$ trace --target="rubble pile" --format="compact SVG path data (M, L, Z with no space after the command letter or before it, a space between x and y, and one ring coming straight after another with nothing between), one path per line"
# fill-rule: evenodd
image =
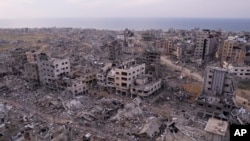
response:
M232 33L232 37L238 34L242 35L232 38L226 33L220 31L195 29L191 30L177 30L171 29L167 31L157 30L135 31L127 29L123 31L116 31L89 29L59 28L44 28L32 29L27 28L23 29L0 29L0 140L7 140L18 141L33 140L42 141L46 140L57 141L72 140L81 141L112 140L151 141L180 140L191 141L201 141L218 134L208 132L204 127L210 127L209 117L213 117L217 120L227 120L229 124L248 124L250 119L248 110L235 103L235 93L238 88L238 79L248 79L248 73L249 67L243 65L244 56L238 56L242 59L235 60L230 54L226 55L232 62L237 63L237 67L227 64L225 68L221 68L219 60L225 64L222 53L228 48L225 43L229 42L238 46L239 51L244 53L247 40L241 41L246 33ZM248 105L247 101L241 101L243 105ZM208 52L202 51L206 45ZM242 75L235 71L241 69ZM228 135L217 135L222 138ZM217 59L215 54L220 55Z

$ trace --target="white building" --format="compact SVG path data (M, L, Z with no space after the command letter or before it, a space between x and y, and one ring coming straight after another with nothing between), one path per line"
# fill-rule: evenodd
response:
M131 87L133 83L139 75L141 75L145 74L145 64L135 64L135 62L132 62L119 68L115 68L115 81L116 93L118 94L127 95L131 92L129 92L130 88Z
M109 63L105 64L105 65L96 75L97 85L104 88L105 86L106 88L106 79L107 75L111 69L112 63Z
M38 66L39 78L42 84L53 89L54 87L55 89L56 85L54 82L54 80L58 79L60 76L64 76L69 75L70 71L70 64L69 57L63 58L51 58L46 55L47 54L42 53L40 55L39 53L37 60Z
M221 95L225 93L227 94L231 94L235 92L236 88L237 79L236 78L234 74L230 72L229 73L227 69L224 69L216 67L206 67L204 79L204 91L207 93L211 92L216 94Z
M246 79L250 79L250 66L238 66L240 67L236 66L232 66L231 64L228 65L225 61L223 67L229 71L231 73L232 73L237 76L241 79L245 80Z

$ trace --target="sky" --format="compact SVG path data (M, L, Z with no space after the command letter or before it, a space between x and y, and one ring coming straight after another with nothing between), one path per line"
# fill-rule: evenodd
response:
M115 18L119 17L126 18L143 18L147 17L150 18L154 17L159 18L163 18L167 17L174 18L250 18L250 0L0 0L0 19L11 19L34 18L100 18Z

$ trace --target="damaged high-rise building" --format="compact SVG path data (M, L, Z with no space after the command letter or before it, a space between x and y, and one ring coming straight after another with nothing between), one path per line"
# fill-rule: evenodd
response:
M236 76L232 73L228 72L227 70L215 67L207 67L205 72L204 79L204 86L200 96L197 98L197 102L200 109L201 108L200 112L204 114L211 115L217 117L226 118L230 115L229 114L234 106L234 101L233 101L237 87L238 82L237 80L237 76Z
M194 57L197 59L201 59L202 62L209 60L214 57L218 44L218 37L217 39L216 35L211 34L210 30L202 30L204 31L200 31L197 33L196 44L196 45L194 53Z

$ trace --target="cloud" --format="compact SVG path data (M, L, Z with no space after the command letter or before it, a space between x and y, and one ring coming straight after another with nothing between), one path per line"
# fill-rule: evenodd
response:
M77 6L85 6L83 7L92 6L99 6L108 2L109 1L111 0L65 0L61 2L65 4L70 4L72 7L72 5Z
M249 3L248 0L237 0L239 1L231 0L211 0L207 1L203 0L0 0L0 18L5 18L40 17L149 17L147 16L154 17L206 17L249 17L248 13L250 12L248 7Z
M135 5L133 6L143 5L147 5L156 4L162 1L163 0L131 0L127 3L129 3L129 5Z

